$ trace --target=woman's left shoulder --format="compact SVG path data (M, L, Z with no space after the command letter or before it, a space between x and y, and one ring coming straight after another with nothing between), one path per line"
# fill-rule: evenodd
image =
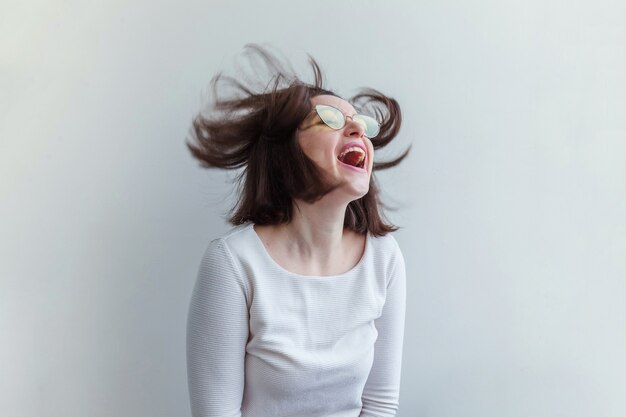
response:
M395 237L390 233L385 234L387 235L379 236L369 235L370 242L377 252L382 253L389 253L389 254L401 252L400 247Z

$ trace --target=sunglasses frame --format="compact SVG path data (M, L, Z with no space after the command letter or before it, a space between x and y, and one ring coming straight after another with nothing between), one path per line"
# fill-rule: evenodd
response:
M368 138L371 139L377 136L380 132L380 123L374 118L370 116L356 113L352 116L348 116L344 114L341 110L334 106L325 104L318 104L314 106L314 110L322 121L329 127L335 130L342 129L345 125L348 117L354 121L355 121L355 118L368 119L372 121L376 124L376 130L374 134L368 135L366 131L364 131L364 135ZM321 114L321 110L318 109L318 107L325 107L330 108L341 114L343 122L341 126L337 127L332 126L325 121ZM367 130L368 123L364 120L363 120L366 130Z

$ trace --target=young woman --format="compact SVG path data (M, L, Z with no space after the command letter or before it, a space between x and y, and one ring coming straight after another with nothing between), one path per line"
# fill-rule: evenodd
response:
M228 233L209 242L203 257L189 307L187 334L187 361L191 408L194 417L303 417L394 416L398 407L405 314L405 262L392 232L398 228L383 222L373 171L396 166L410 151L389 162L374 162L374 151L388 144L398 133L401 120L398 102L370 88L347 101L323 87L322 74L315 60L310 60L315 76L315 84L307 84L283 69L275 56L255 45L247 48L273 72L272 84L257 93L236 79L218 76L212 81L215 88L224 80L236 90L229 98L217 98L208 114L194 119L194 143L187 146L204 167L241 168L238 199L229 219L233 226Z

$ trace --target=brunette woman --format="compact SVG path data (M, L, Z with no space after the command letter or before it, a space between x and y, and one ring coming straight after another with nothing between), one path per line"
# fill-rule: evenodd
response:
M246 51L272 73L272 82L259 92L236 79L218 76L212 81L217 96L208 113L198 116L193 123L193 143L187 143L192 155L208 168L240 169L237 202L229 219L233 226L229 232L210 241L204 254L190 303L187 332L188 378L192 412L194 417L321 417L394 416L398 408L405 312L405 264L399 245L390 233L398 229L384 221L373 171L396 166L410 151L389 162L375 161L375 151L389 143L399 132L401 117L398 102L370 88L347 100L324 88L319 65L311 58L315 81L309 85L284 68L276 57L263 48L251 44ZM222 87L232 88L229 97L218 97Z

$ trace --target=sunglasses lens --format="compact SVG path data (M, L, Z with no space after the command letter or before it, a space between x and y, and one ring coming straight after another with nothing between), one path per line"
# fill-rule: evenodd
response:
M363 125L365 134L368 138L372 138L376 136L379 132L380 127L378 122L373 118L369 116L361 115L356 115L353 120Z
M315 108L316 112L325 124L334 129L340 129L344 126L345 122L343 114L337 109L333 107L324 105L316 105Z
M320 104L315 106L316 112L325 124L334 129L341 129L345 124L345 119L343 113L335 107ZM364 129L365 136L372 138L376 136L379 132L380 126L376 119L365 115L355 115L352 120L362 125Z

